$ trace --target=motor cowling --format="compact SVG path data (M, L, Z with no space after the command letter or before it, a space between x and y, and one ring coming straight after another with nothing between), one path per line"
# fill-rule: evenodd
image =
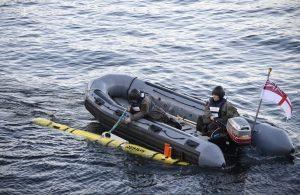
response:
M239 145L247 145L251 143L251 128L247 120L241 117L239 117L229 118L226 127L226 128L230 138L236 143Z

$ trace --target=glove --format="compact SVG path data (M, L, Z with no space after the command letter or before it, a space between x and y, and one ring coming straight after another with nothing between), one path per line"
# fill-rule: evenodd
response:
M131 118L129 117L125 119L124 122L125 124L129 124L131 122Z

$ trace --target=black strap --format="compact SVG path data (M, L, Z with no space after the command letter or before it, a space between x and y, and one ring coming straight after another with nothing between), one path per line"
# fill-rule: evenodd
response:
M127 90L127 98L129 95L129 91L132 85L136 78L137 80L137 77L136 77L134 77L131 82Z
M227 100L225 99L223 99L220 105L218 116L221 117L223 117L221 115L221 111L223 107Z

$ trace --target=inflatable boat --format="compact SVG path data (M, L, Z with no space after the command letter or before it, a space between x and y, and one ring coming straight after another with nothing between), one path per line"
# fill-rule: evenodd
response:
M178 118L183 126L181 130L164 123L143 118L128 124L120 123L114 131L115 134L130 142L158 152L163 153L165 144L171 145L172 151L172 157L201 166L216 167L224 167L226 164L225 158L226 154L220 145L213 141L211 137L203 136L196 130L196 122L199 116L203 114L205 102L198 98L178 93L171 89L161 85L141 80L136 77L132 77L127 75L109 74L89 82L85 95L85 107L95 118L103 124L110 127L114 126L124 112L126 116L130 116L130 112L124 111L128 106L128 93L133 89L138 89L144 93L150 95L157 100L159 106L170 115ZM269 124L257 122L252 130L253 120L241 117L230 119L227 126L229 141L235 144L237 147L241 145L244 147L248 145L255 146L261 153L269 155L287 155L294 152L294 147L290 139L285 131Z

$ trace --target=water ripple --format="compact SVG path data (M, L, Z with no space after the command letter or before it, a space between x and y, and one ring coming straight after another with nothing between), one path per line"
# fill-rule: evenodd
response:
M299 97L300 53L299 30L300 8L298 2L276 1L238 1L234 0L224 1L217 0L209 1L182 0L166 1L60 1L54 0L49 2L31 1L1 1L0 6L0 46L0 123L0 180L0 194L71 193L75 194L110 193L173 193L177 194L210 193L244 193L248 194L267 193L299 194L299 154L300 142ZM109 73L125 73L155 83L165 85L180 92L207 99L213 87L222 84L226 90L227 98L236 105L242 114L253 116L257 108L261 88L265 81L268 67L273 67L271 78L287 93L294 106L294 116L288 123L278 107L263 104L259 118L286 130L295 144L297 152L293 160L278 158L265 158L257 155L256 151L250 150L231 168L222 172L194 167L170 167L128 155L116 150L99 146L60 132L33 126L30 122L33 117L47 117L68 125L97 132L102 128L84 108L83 104L85 84L90 80Z

